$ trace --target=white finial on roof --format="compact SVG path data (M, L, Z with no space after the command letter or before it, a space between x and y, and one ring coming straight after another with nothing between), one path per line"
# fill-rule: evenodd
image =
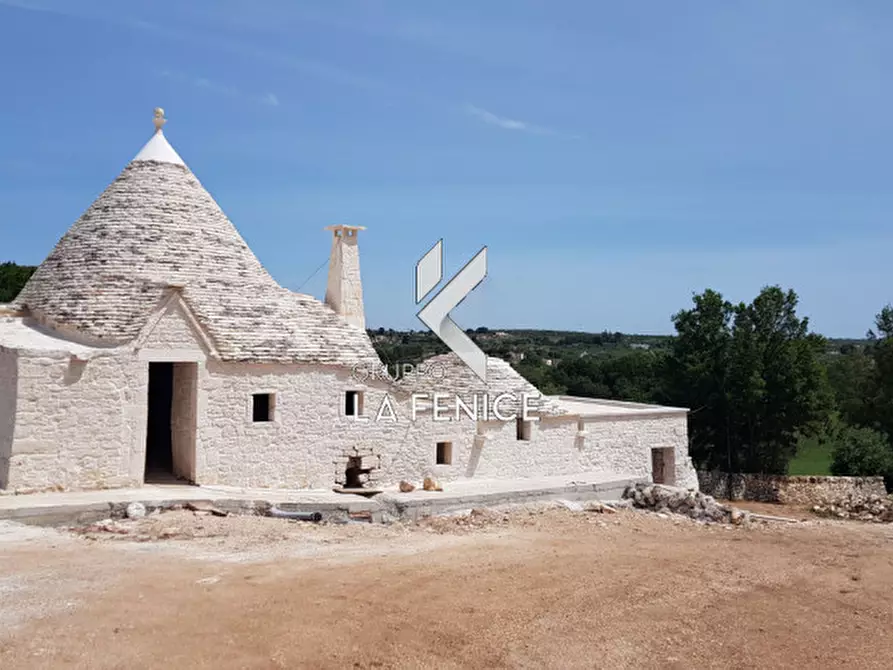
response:
M153 122L156 129L156 132L160 132L166 121L163 108L157 107L154 111L154 118Z
M164 111L161 107L154 110L154 117L153 121L155 128L155 132L150 140L142 149L133 160L136 161L151 161L185 165L183 161L180 157L168 142L161 129L167 121L164 116Z

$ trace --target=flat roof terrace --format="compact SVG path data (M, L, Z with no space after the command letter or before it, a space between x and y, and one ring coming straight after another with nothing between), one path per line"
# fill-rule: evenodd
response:
M622 418L642 418L686 415L690 411L686 408L681 408L621 401L558 395L548 397L569 414L578 416L583 419Z

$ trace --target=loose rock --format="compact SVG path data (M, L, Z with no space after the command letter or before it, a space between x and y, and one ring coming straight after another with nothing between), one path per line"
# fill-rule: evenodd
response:
M851 493L846 496L824 500L812 508L813 512L822 516L832 517L878 523L888 523L893 522L893 496L881 496L874 494L865 496L857 493Z
M423 489L426 491L442 491L443 489L431 476L425 478L423 484Z
M132 502L127 506L126 510L126 514L127 518L132 519L139 519L145 517L147 512L145 507L142 503L138 502Z
M651 510L663 515L667 512L687 516L699 521L741 524L748 522L749 516L740 510L720 504L713 498L698 491L657 484L639 483L634 486L630 486L624 491L623 498L637 508Z
M611 505L603 503L600 501L589 501L583 504L583 508L585 511L606 514L612 514L616 513L616 509Z

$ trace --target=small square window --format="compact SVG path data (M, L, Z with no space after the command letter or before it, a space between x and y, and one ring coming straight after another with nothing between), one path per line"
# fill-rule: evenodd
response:
M363 416L363 393L360 391L347 391L345 394L345 416Z
M519 417L516 420L516 436L518 441L530 441L531 437L531 421L526 421Z
M275 394L267 393L252 394L252 418L254 422L271 422L273 419L273 413L275 401Z
M450 465L452 461L452 442L436 442L436 464L441 465Z

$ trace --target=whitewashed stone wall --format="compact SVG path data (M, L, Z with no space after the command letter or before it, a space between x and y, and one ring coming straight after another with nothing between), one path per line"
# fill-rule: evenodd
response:
M0 489L6 488L8 484L8 474L14 434L17 399L17 351L0 347Z
M639 416L601 417L583 421L580 426L584 434L579 440L586 458L583 469L609 471L645 477L652 476L651 450L655 448L673 448L675 457L675 486L698 488L697 476L688 453L687 418L686 414L671 414L662 416L656 414L652 416Z
M557 475L596 470L651 477L651 448L674 448L677 486L697 486L697 479L687 455L686 415L630 419L590 421L584 424L586 436L578 437L578 419L551 418L532 423L531 441L518 440L515 422L491 422L478 424L464 417L457 422L435 422L428 413L421 413L411 422L411 406L406 399L395 404L398 422L373 421L385 392L383 388L354 382L347 371L318 367L245 365L208 362L206 415L199 420L198 480L202 483L297 488L331 488L346 454L355 447L369 447L381 460L381 483L390 484L404 478L415 482L430 474L445 482L467 477L510 478ZM251 423L251 394L275 392L274 422ZM343 416L344 392L349 389L364 391L365 422ZM436 465L436 442L452 442L452 460L450 465Z
M602 471L647 477L651 476L651 448L674 448L677 486L698 486L687 454L686 415L590 420L547 418L531 424L530 441L518 440L515 422L434 421L425 411L412 421L409 398L395 399L396 421L374 420L386 393L384 384L357 382L349 369L323 366L226 363L206 358L200 336L177 301L171 302L140 338L143 350L102 355L83 363L61 353L0 351L0 388L14 388L0 399L0 477L7 453L8 474L0 486L16 489L76 489L138 485L144 480L148 369L151 360L194 361L175 374L175 399L190 406L176 420L174 439L178 472L193 475L196 483L257 487L329 489L343 477L347 455L361 451L379 466L375 483L393 484L402 479L418 482L429 474L445 482L468 477L515 478ZM272 422L252 421L252 394L274 394ZM363 391L364 422L344 415L344 395L347 390ZM451 464L436 465L436 442L451 442ZM195 424L194 454L188 433Z
M580 472L581 460L575 444L576 420L551 419L534 425L530 441L517 441L515 422L480 424L465 417L449 422L434 421L430 413L422 412L412 421L412 409L409 400L397 400L394 407L398 422L374 420L385 393L384 388L353 382L348 372L316 367L293 367L208 363L207 408L199 432L198 480L204 483L297 488L329 488L340 474L344 456L357 446L371 449L380 459L380 483L392 484L402 479L418 482L429 474L445 482L467 477L514 478ZM251 395L275 392L274 420L269 423L252 423L250 415ZM361 390L364 394L366 422L343 416L344 391ZM451 442L451 464L436 464L436 442Z
M518 478L536 476L547 476L579 472L584 469L579 450L574 443L577 426L577 419L562 419L554 418L530 422L530 441L517 440L517 427L515 421L503 422L493 421L479 424L480 437L476 442L474 452L462 455L467 466L466 475L490 478Z
M173 299L165 308L157 321L151 320L147 327L147 331L141 339L141 346L146 349L161 350L202 349L200 335L193 326L180 299Z
M397 421L374 420L386 392L381 386L358 383L350 377L350 370L315 366L283 366L221 363L209 361L204 390L206 402L199 415L197 479L203 483L294 488L329 488L334 484L345 455L357 447L371 448L379 457L382 481L390 483L403 478L417 478L431 473L435 463L435 445L437 441L452 441L457 452L473 439L474 423L466 420L463 425L431 422L429 418L411 422L411 409L407 402L396 402L394 406ZM251 416L252 394L272 392L275 396L273 421L254 423ZM344 415L344 395L347 390L363 391L364 414L370 420L362 421Z
M325 302L338 314L344 317L348 323L365 329L364 307L359 258L358 240L357 236L359 231L356 227L342 226L335 226L333 230L333 242L330 255L328 278Z
M198 385L198 363L173 363L171 431L173 475L188 481L195 481L195 468Z
M19 351L17 358L17 400L6 488L21 490L84 489L138 485L141 481L144 458L145 412L147 376L130 356L103 356L87 362L78 361L63 354Z

